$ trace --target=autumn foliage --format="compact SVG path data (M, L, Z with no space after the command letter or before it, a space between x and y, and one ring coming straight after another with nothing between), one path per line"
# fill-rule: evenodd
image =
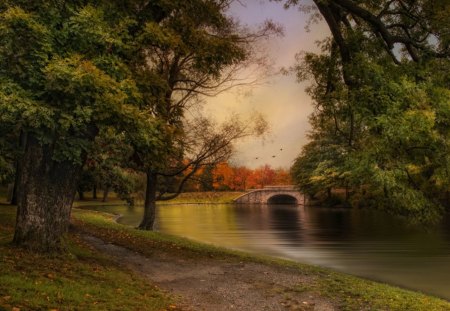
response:
M249 189L255 189L273 185L291 185L291 180L290 175L288 170L282 168L274 169L269 165L264 165L254 169L243 166L236 166L232 165L227 162L223 162L213 167L205 167L200 170L192 180L186 190L187 191L200 191L223 190L243 191Z

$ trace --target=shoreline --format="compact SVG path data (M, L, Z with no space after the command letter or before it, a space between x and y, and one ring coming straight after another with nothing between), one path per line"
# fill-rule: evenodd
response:
M287 257L282 254L278 254L278 256L275 255L274 257L294 262L307 264L310 265L326 269L330 269L339 273L342 273L356 277L365 279L390 285L417 292L422 293L443 299L447 301L450 301L449 297L442 290L426 291L426 288L421 288L421 286L416 287L412 287L407 283L401 281L397 283L390 278L377 278L377 275L364 275L363 273L359 274L352 273L352 270L347 269L343 271L338 269L333 269L332 267L325 265L320 265L320 263L304 261L298 258L290 258L288 255ZM172 203L169 205L219 205L224 203L209 202L207 203L185 202L179 202L175 203ZM115 215L113 219L118 224L127 226L131 228L135 229L135 224L131 225L121 224L118 220L123 216L120 214L113 214ZM237 250L241 251L246 252L255 256L259 256L258 252L254 252L247 250L244 248L236 248L230 247L227 249L233 250ZM192 241L199 241L199 243L205 243L209 245L218 245L212 243L204 242L200 239ZM343 209L347 210L347 208L336 208L339 209ZM327 206L323 208L329 209ZM87 208L84 205L83 208ZM181 234L180 237L184 237ZM108 213L112 212L105 212ZM119 209L118 211L120 213Z
M319 267L283 259L227 249L161 233L144 231L116 223L114 215L75 208L73 212L71 231L67 238L69 254L65 256L50 257L32 253L12 247L9 243L14 232L15 206L0 206L0 263L4 268L0 277L0 308L42 309L113 310L228 310L232 309L245 310L350 310L433 311L450 310L450 302L434 297ZM85 235L96 237L83 240ZM44 286L29 286L29 284L43 284Z
M306 264L283 258L260 255L245 251L215 246L216 245L199 242L176 236L172 236L158 232L150 232L137 230L130 226L122 225L112 221L109 225L105 220L105 217L111 220L115 218L107 213L95 212L89 216L89 212L80 218L89 229L89 234L94 233L99 233L102 229L98 227L99 221L104 223L100 227L108 228L109 232L115 230L127 232L126 234L139 239L144 239L140 242L136 242L138 246L134 246L128 242L117 239L108 240L106 235L107 242L115 245L127 247L131 250L146 255L145 249L139 249L140 243L146 243L144 237L149 236L148 243L154 243L155 236L158 244L158 239L168 242L178 249L177 254L180 258L184 258L192 256L192 252L195 252L195 257L199 257L200 259L209 258L214 261L218 257L227 260L237 260L246 262L261 263L273 268L278 267L287 267L292 268L299 273L304 273L305 271L321 278L321 282L327 283L329 281L322 279L325 274L340 279L344 279L348 282L350 287L357 283L361 283L358 287L358 291L364 291L373 286L380 287L387 292L393 291L398 292L396 298L400 297L404 294L420 297L420 299L436 299L444 302L448 304L448 308L440 309L435 310L450 310L450 305L447 299L430 294L426 294L403 287L367 278L359 277L354 275L341 272L325 267L310 264ZM90 216L96 218L95 227L92 227L89 223L93 223L89 220ZM432 309L418 309L410 308L410 310L434 310ZM105 235L100 234L99 238L105 238ZM86 210L81 210L81 214L85 214ZM392 310L406 310L393 308Z

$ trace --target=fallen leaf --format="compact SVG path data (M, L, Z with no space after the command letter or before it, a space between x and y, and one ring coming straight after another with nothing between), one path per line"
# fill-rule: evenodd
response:
M49 279L54 279L55 277L55 275L51 273L48 273L47 276Z

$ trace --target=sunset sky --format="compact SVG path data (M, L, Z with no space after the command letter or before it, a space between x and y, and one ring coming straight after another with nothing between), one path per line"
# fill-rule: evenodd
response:
M238 113L244 117L249 116L256 111L262 113L270 124L271 132L269 136L264 142L259 139L249 139L238 144L236 156L232 159L234 163L254 168L264 164L269 164L274 168L280 167L289 168L307 140L306 135L309 128L308 121L308 116L312 111L311 100L304 90L308 83L299 84L293 76L278 75L268 79L263 85L259 85L249 89L229 91L207 101L204 110L207 114L220 120L232 113ZM240 20L242 24L253 26L260 24L269 19L282 25L284 29L284 36L272 38L267 44L267 51L274 64L275 69L292 66L295 61L295 54L301 51L318 51L315 41L323 39L330 33L323 23L311 26L311 32L307 32L305 28L308 18L306 14L301 12L296 8L284 9L282 4L265 1L252 0L245 1L244 5L236 3L232 8L230 13Z

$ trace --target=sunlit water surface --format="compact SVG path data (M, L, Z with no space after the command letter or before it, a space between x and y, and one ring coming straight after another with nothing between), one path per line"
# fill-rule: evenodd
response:
M279 205L269 206L256 206L216 204L184 204L158 206L157 227L159 231L235 249L292 259L298 261L332 268L336 270L428 293L450 300L450 217L445 218L441 224L426 228L410 225L401 220L377 211L372 211ZM109 206L91 208L123 215L117 222L137 227L143 213L142 207Z

